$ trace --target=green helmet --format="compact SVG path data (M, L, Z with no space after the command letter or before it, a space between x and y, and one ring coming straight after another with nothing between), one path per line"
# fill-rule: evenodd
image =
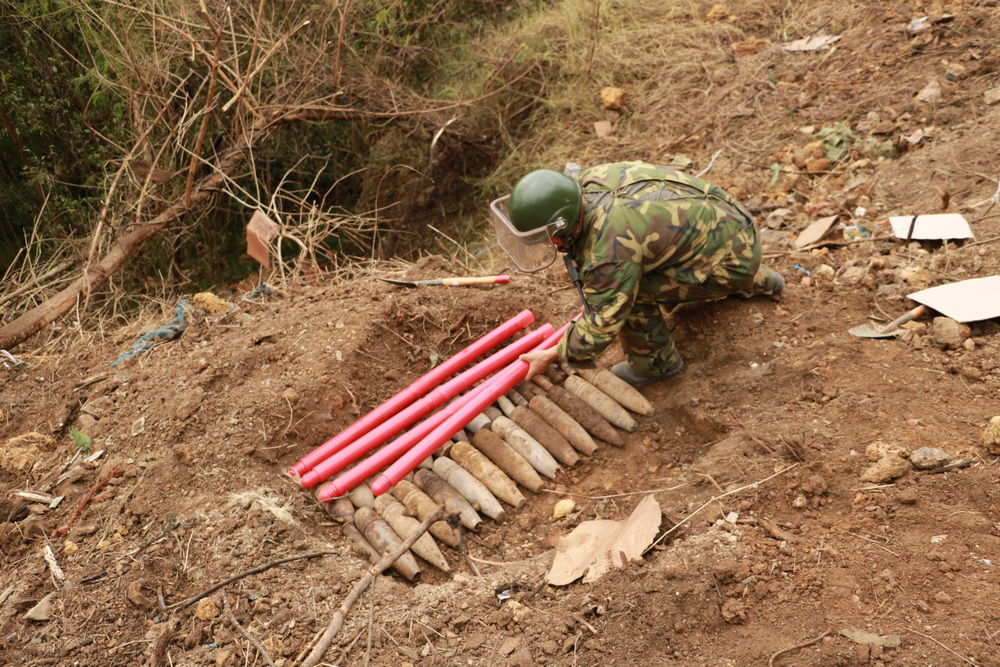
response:
M516 229L522 233L546 227L562 219L557 235L561 236L578 223L582 205L582 188L575 179L550 169L540 169L531 172L522 177L515 186L509 200L509 212L511 221Z

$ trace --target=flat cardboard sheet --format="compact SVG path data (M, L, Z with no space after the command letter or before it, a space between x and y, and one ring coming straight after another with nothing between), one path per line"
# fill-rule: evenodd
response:
M829 232L836 220L838 216L835 215L822 218L815 221L799 234L794 244L795 248L802 248L806 246L814 244L822 240Z
M554 585L567 585L582 576L584 584L595 581L612 569L625 566L630 562L640 559L644 550L651 544L658 531L662 516L660 506L652 494L641 501L626 521L606 520L594 520L582 522L571 532L560 539L556 549L556 555L547 577L547 583Z
M911 238L915 240L928 240L961 239L974 238L972 230L966 219L960 214L930 214L926 215L918 215ZM906 239L913 216L891 216L889 220L894 235L899 238Z
M1000 275L973 279L938 286L910 294L909 298L961 323L985 320L1000 317Z
M257 261L265 268L269 268L270 248L271 241L278 235L278 225L271 220L262 211L256 210L246 228L247 254Z

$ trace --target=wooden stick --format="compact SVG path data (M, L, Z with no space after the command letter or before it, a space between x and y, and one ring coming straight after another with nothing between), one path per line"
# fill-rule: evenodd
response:
M817 637L794 646L779 651L772 655L768 663L768 667L773 667L775 659L782 654L807 647L820 641L828 635L830 634L830 630L828 629Z
M201 599L227 585L247 576L263 572L278 565L302 559L308 559L328 555L337 555L337 552L329 551L324 551L286 558L271 562L246 571L229 578L222 582L213 586L190 598L182 602L172 604L166 607L166 610L178 610L183 609L195 603Z
M732 410L728 410L727 412L734 421L746 434L749 437L759 446L763 449L770 455L774 456L775 452L762 441L752 434L747 427L735 414Z
M53 539L65 534L73 525L82 513L84 509L97 492L104 488L110 481L110 480L123 474L122 470L118 468L114 468L103 478L89 490L81 500L73 514L67 522L62 526L56 529L51 533L50 538Z
M939 641L930 636L909 628L907 628L908 631L930 640L947 650L965 662L971 665L977 665L978 663L972 661L963 656Z
M377 563L371 566L363 577L357 583L335 613L327 629L315 647L301 664L300 667L314 667L319 664L335 637L342 627L354 604L367 589L378 575L383 573L423 535L433 523L441 519L444 513L444 509L439 507L420 524L419 528L415 531L397 548L393 551L385 554Z

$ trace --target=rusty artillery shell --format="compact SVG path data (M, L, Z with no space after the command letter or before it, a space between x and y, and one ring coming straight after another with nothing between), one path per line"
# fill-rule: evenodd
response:
M480 430L489 428L491 420L483 414L481 413L467 424L465 428L469 430L472 434L477 434Z
M397 483L390 491L406 508L408 512L421 521L425 519L440 507L440 506L411 481L404 479ZM438 521L430 525L429 531L434 537L451 547L457 549L459 544L457 535L446 521Z
M496 498L516 508L522 507L527 500L518 489L516 483L483 454L467 443L458 443L451 449L450 458L484 484Z
M556 384L560 384L565 381L567 374L555 364L550 364L543 373L544 376Z
M546 396L583 426L593 436L619 447L624 444L619 435L608 421L584 401L561 386L554 385L546 379L539 376L532 379L545 390Z
M503 413L498 409L492 406L489 406L484 409L483 413L486 417L492 421L498 418L503 416Z
M347 497L355 507L359 509L363 507L372 508L374 503L374 496L370 488L367 483L363 482L347 493Z
M465 429L461 429L452 437L455 442L463 441L462 442L470 443L470 439L468 434Z
M403 541L379 515L372 508L361 507L355 512L354 523L371 545L382 554L387 553L399 548ZM420 568L411 552L407 551L394 563L394 568L410 581L416 580L420 574Z
M568 376L564 384L565 389L574 394L583 400L612 424L629 432L635 432L638 427L636 420L619 404L610 396L602 391L579 375Z
M506 395L510 401L511 401L516 405L527 405L527 400L524 396L514 389L510 389Z
M554 386L553 382L543 375L537 375L530 381L538 388L544 391L548 391L550 389Z
M328 514L333 520L339 523L352 522L355 508L347 497L339 497L329 502L321 503ZM323 487L318 487L316 494L317 498Z
M561 434L578 451L587 455L591 455L598 450L598 445L584 427L544 395L536 395L529 402L530 408Z
M364 553L368 559L373 565L380 559L381 554L371 545L354 524L352 515L351 521L343 524L341 528L342 533L352 541L358 547L360 552Z
M544 476L553 480L559 469L558 463L545 448L514 422L507 417L500 417L491 424L491 429L505 440L509 445L529 462L534 469Z
M420 522L411 516L407 516L405 508L396 498L388 494L383 494L375 499L374 508L386 521L396 534L404 540L420 530ZM429 533L424 533L412 544L411 551L422 558L433 566L445 572L450 572L450 567L437 545Z
M654 411L652 404L634 387L604 368L598 369L579 369L579 374L598 388L613 398L621 405L635 413L647 416L652 415Z
M504 396L499 396L496 401L497 405L505 416L510 417L515 407L511 400Z
M574 466L579 460L579 456L568 441L562 436L541 417L526 406L518 406L509 417L530 435L561 463L568 466Z
M512 479L531 491L536 493L540 491L544 483L530 463L499 436L490 429L482 429L473 436L473 445L484 455Z
M529 401L534 396L539 393L541 393L537 385L536 385L531 382L522 380L515 385L515 389L525 398Z
M456 490L436 474L430 470L418 469L414 476L415 483L420 488L433 500L444 507L447 512L458 515L459 519L463 526L471 530L478 530L482 520L470 503Z
M496 521L501 521L506 518L505 511L497 499L483 483L453 460L446 457L440 457L434 460L434 472L462 495L475 509Z

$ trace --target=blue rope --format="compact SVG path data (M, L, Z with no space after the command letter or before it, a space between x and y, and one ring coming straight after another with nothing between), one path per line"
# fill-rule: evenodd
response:
M184 331L187 325L184 314L188 301L184 299L177 303L175 317L167 324L143 335L134 343L130 351L121 355L110 367L115 368L126 359L133 358L153 347L158 343L177 339Z

